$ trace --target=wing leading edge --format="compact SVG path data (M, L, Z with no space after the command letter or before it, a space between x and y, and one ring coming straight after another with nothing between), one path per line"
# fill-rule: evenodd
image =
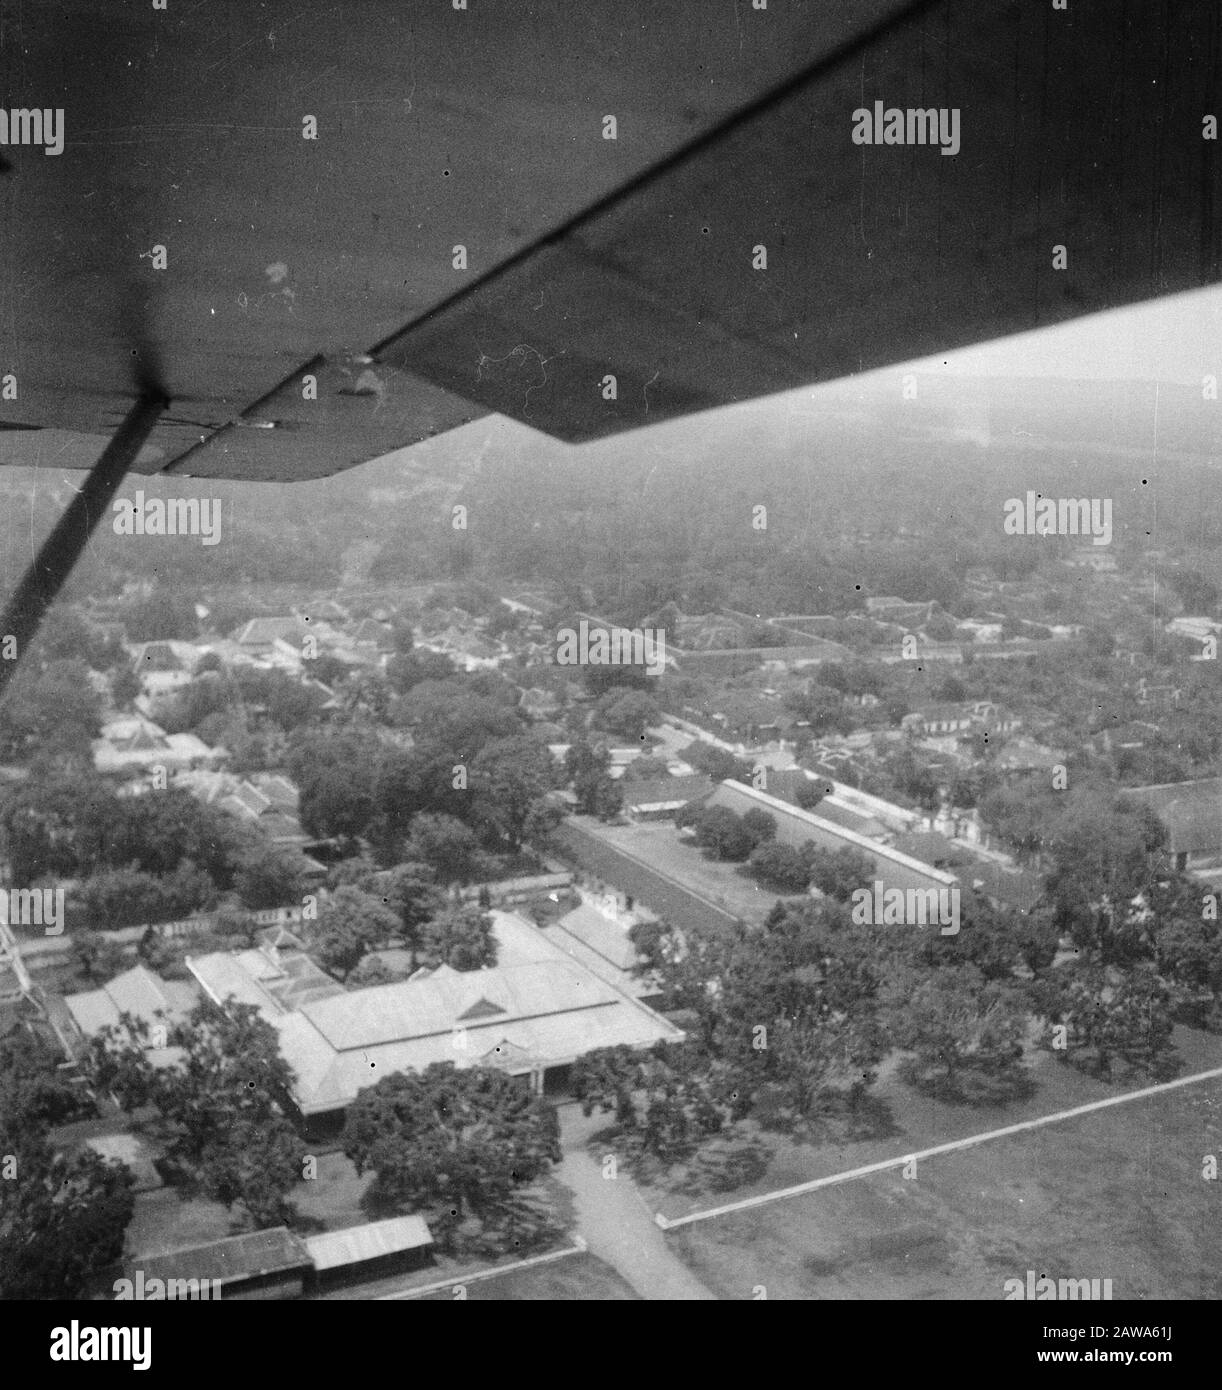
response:
M465 109L407 153L412 177L448 135L483 130L487 188L470 190L462 222L429 197L412 232L411 184L378 172L412 114L382 112L365 169L336 185L351 207L319 201L318 218L278 260L275 209L224 201L225 150L198 157L222 251L206 251L206 227L182 232L187 271L173 294L146 276L109 281L97 268L119 254L134 261L173 218L169 191L121 203L128 159L157 159L156 128L133 137L135 154L107 137L94 178L104 206L72 278L85 326L139 320L166 361L171 402L136 470L265 480L315 477L382 455L494 410L573 443L1218 281L1218 142L1202 138L1222 74L1222 21L1209 0L1170 0L1160 7L1035 6L1015 0L859 5L857 21L771 36L785 47L732 88L733 52L724 53L724 95L693 118L656 112L644 167L627 157L564 183L572 128L524 130L506 157L518 190L557 180L564 195L504 211L486 239L493 264L455 294L452 275L431 268L438 249L512 196L492 180L499 145L486 134L498 111ZM118 337L88 331L29 348L19 403L2 408L7 423L101 432L119 420L132 396ZM261 239L250 257L260 277L217 315L240 280L208 255L236 254L232 227L250 214ZM359 223L364 206L395 209L394 237ZM34 210L81 209L52 177ZM241 196L274 148L245 144ZM0 433L0 461L24 461L25 429ZM29 233L18 228L18 272L37 264ZM894 133L949 137L955 144L887 142ZM402 92L390 69L369 79L379 91ZM863 144L861 111L884 118ZM629 120L620 129L620 153L636 138ZM548 226L547 211L585 206ZM292 35L271 45L279 62ZM43 174L21 163L19 180Z

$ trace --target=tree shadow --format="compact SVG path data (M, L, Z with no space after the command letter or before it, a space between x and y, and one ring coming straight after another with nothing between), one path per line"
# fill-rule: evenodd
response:
M740 1134L717 1136L701 1144L679 1168L669 1169L666 1191L680 1195L697 1196L706 1193L728 1193L760 1181L768 1171L774 1155L772 1150L760 1137Z
M881 1097L867 1094L855 1097L836 1091L821 1097L815 1109L806 1115L789 1108L756 1108L751 1117L766 1131L782 1134L796 1145L819 1146L829 1143L860 1142L897 1137L905 1133L894 1117L891 1103Z
M899 1074L903 1081L921 1094L942 1102L974 1108L996 1108L1012 1102L1029 1099L1038 1089L1036 1082L1028 1069L1020 1065L1009 1066L994 1071L966 1065L951 1075L941 1068L924 1068L913 1058L900 1065Z

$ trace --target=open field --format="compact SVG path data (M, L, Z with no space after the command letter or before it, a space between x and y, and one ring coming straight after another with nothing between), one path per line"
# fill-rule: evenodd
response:
M1004 1280L1034 1270L1040 1276L1113 1279L1113 1298L1215 1299L1222 1296L1222 1184L1202 1178L1204 1156L1222 1152L1222 1082L1205 1082L923 1161L911 1180L895 1170L682 1227L668 1238L702 1281L723 1298L751 1298L760 1284L771 1298L1001 1299ZM671 1216L728 1202L1117 1093L1049 1062L1040 1069L1040 1092L1022 1105L976 1111L929 1102L900 1087L886 1087L899 1133L867 1142L816 1147L780 1142L765 1178L730 1194L696 1198L659 1197L659 1207ZM1219 1039L1189 1033L1182 1040L1189 1071L1219 1065Z
M609 1265L587 1253L512 1272L500 1277L474 1282L466 1286L468 1300L488 1301L497 1300L520 1301L543 1300L576 1301L635 1300L637 1296L629 1286ZM455 1295L451 1288L421 1297L421 1301L454 1301ZM442 1270L433 1272L433 1278L442 1277Z

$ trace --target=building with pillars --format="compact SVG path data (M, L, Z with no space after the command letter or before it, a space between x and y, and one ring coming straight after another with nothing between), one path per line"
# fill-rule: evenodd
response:
M564 1095L570 1066L589 1050L622 1044L644 1048L660 1041L681 1041L684 1033L626 991L593 973L521 916L510 912L492 911L499 963L493 968L461 972L446 966L417 972L406 981L357 989L334 988L300 999L277 987L293 971L296 952L269 947L259 951L219 952L188 959L187 966L208 997L221 1008L231 999L254 1004L278 1032L281 1052L296 1076L291 1100L300 1113L325 1128L338 1123L359 1091L392 1072L420 1070L436 1061L452 1061L460 1067L490 1066L522 1078L538 1094Z

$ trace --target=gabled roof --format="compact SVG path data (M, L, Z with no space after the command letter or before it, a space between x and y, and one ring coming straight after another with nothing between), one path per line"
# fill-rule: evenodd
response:
M481 1066L495 1067L510 1071L537 1066L545 1060L536 1053L514 1042L507 1037L503 1037L477 1057Z
M985 897L992 899L1003 906L1014 908L1023 913L1028 913L1043 897L1043 885L1039 875L1026 870L1011 872L990 861L979 861L962 871L962 878Z
M282 775L263 772L252 775L247 781L263 798L280 810L292 813L296 812L299 804L299 792L293 781Z
M301 616L309 618L313 621L320 621L331 622L347 620L349 616L348 611L337 602L330 599L315 599L302 606Z
M231 635L231 640L243 647L255 647L272 646L277 639L300 639L307 629L299 618L292 616L268 617L252 619Z
M312 695L319 703L321 708L335 702L337 698L334 690L323 682L313 677L307 676L300 681L301 687Z
M304 944L287 926L277 925L265 929L257 934L257 939L263 949L288 950L304 950Z
M468 1011L478 1004L496 1005L496 1017L522 1019L588 1008L615 1001L603 983L576 971L567 961L554 960L482 971L435 973L431 977L372 987L360 991L359 999L347 994L306 1004L301 1011L325 1038L339 1050L357 1049L430 1034L448 1034L460 1019L471 1020Z
M388 649L393 646L393 636L389 626L370 618L365 618L355 625L350 634L351 640L358 643L372 643L380 647Z
M939 867L948 867L975 862L975 857L962 847L954 844L951 839L937 831L915 831L896 836L893 842L896 849L926 863Z
M920 720L924 722L972 721L975 712L969 707L962 704L948 703L922 704L910 715L904 716L904 720Z
M596 953L618 970L627 971L636 963L637 953L627 931L588 903L584 902L557 920L549 930L571 936Z
M120 734L110 736L107 740L114 749L130 752L158 750L169 746L167 736L155 734L147 728L137 728Z
M311 837L307 834L297 818L270 808L259 817L259 825L264 834L275 843L301 846L310 842Z
M1168 849L1171 854L1212 852L1222 847L1222 778L1208 778L1183 782L1128 789L1125 794L1148 806L1158 817L1168 831Z
M117 749L128 749L164 747L166 736L163 730L151 720L139 715L131 715L108 721L100 730L102 741Z
M185 1018L195 1003L196 991L190 984L162 980L141 964L115 977L99 989L64 996L64 1005L84 1037L92 1037L106 1027L119 1025L121 1014L127 1013L150 1024L161 1022L170 1024ZM157 1054L170 1053L173 1049L154 1049Z
M257 817L271 809L272 803L269 797L249 782L243 781L234 788L229 798L250 816Z
M1065 755L1057 750L1051 749L1029 738L1023 737L1008 741L1002 748L996 758L995 765L1001 770L1015 770L1036 769L1053 767L1062 762Z
M458 1016L459 1021L481 1019L505 1014L505 1008L481 996L478 1000Z
M146 642L137 658L137 665L144 669L158 671L177 671L185 669L184 663L174 649L173 644L167 641Z
M686 802L708 794L715 784L704 774L688 775L655 777L638 779L626 777L620 781L625 806L630 809L655 805Z
M222 1285L266 1275L308 1270L312 1264L309 1252L301 1239L283 1226L225 1238L208 1244L159 1254L139 1256L127 1263L129 1277L142 1270L146 1281L156 1278L164 1280L175 1279L220 1280Z
M294 1094L304 1114L341 1109L363 1088L392 1072L421 1069L436 1061L502 1066L513 1072L568 1063L592 1049L620 1044L642 1047L660 1040L680 1040L682 1032L619 988L578 964L531 924L511 913L493 913L504 966L462 973L445 966L398 983L334 992L333 997L293 1002L276 998L277 980L256 978L258 952L216 953L188 959L188 967L215 1001L230 995L255 1004L278 1031L282 1054L295 1073Z

